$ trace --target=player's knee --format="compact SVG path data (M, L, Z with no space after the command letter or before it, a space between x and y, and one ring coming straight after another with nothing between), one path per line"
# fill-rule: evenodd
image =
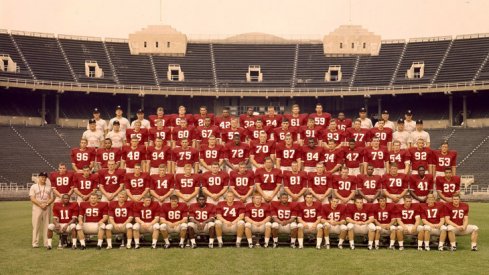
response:
M135 225L134 223L133 230L138 231L140 230L141 226L139 223L136 223Z
M99 225L99 229L105 230L106 228L106 224L102 224L104 223L100 224Z
M279 224L277 222L273 222L272 224L272 228L274 229L278 229L279 228Z
M371 232L376 230L376 226L374 224L370 223L369 225L368 223L368 230L371 231Z
M209 222L208 224L209 228L214 227L215 226L215 222Z
M246 221L245 226L246 228L250 229L251 227L251 223L247 222Z
M180 223L181 230L186 230L188 228L188 224L186 223L182 223L181 225Z
M76 225L74 224L70 224L68 228L69 231L71 231L76 228Z
M159 230L162 231L167 231L167 225L165 224L160 224L160 226Z
M196 224L192 222L189 222L188 225L188 227L190 227L194 229L196 228Z
M418 225L417 227L417 231L418 233L423 231L424 229L425 228L421 225Z
M441 231L447 231L447 226L446 225L442 225L440 228Z
M474 230L472 231L477 232L479 230L478 226L474 225L473 226Z
M129 223L126 224L126 229L132 229L133 228L133 224Z
M324 225L320 223L318 225L317 223L316 229L319 230L323 229L324 227Z
M396 231L397 229L397 227L393 225L390 226L390 231Z
M455 227L451 225L448 225L447 228L448 233L449 232L453 232L455 229Z
M49 230L53 231L55 228L54 224L49 224L48 226L48 230Z
M352 230L354 228L354 224L352 223L348 223L347 225L347 229L350 230Z
M340 226L340 231L344 231L348 230L347 226L343 224L341 225Z
M296 226L301 229L305 226L301 223L300 223Z
M323 228L328 229L332 228L331 227L331 224L327 223L324 223L323 226Z
M83 227L81 226L83 225L77 224L76 226L76 230L82 230Z
M153 230L159 230L160 228L160 224L156 223L152 226L153 228Z
M222 225L222 221L220 220L216 220L215 223L216 226L221 226Z
M105 226L105 229L111 231L113 230L113 225L111 224L109 224Z
M292 222L290 225L290 229L292 230L297 229L298 226L296 222Z
M272 226L271 222L266 222L265 225L266 228L271 228Z
M423 228L424 232L425 231L431 232L431 226L427 225L424 225Z
M237 222L237 225L240 226L244 226L245 224L246 223L242 220L241 220Z

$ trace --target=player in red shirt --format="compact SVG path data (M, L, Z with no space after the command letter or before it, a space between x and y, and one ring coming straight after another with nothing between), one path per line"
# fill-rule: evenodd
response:
M148 147L147 152L147 158L149 170L150 175L157 174L159 169L159 165L163 164L167 167L171 167L171 148L163 143L162 138L156 137L154 146Z
M193 147L194 149L196 146L196 130L194 126L189 124L190 123L186 120L180 120L180 124L172 129L172 132L173 148L177 146L182 146L182 142L184 139L188 140L189 146Z
M438 249L442 251L446 239L447 233L447 227L445 224L445 207L444 203L440 202L436 202L435 195L431 193L427 195L427 203L420 204L420 213L423 225L424 233L424 246L426 251L430 250L429 244L431 235L439 236L439 242Z
M232 116L230 116L230 112L229 108L225 107L222 111L222 115L221 116L217 116L215 120L215 125L217 125L221 130L224 129L230 128L231 124L230 119L231 121Z
M60 235L60 239L58 247L61 248L63 247L63 243L66 243L66 235L71 232L72 244L72 248L76 250L76 245L77 241L76 236L76 226L78 215L79 208L77 202L70 202L70 196L67 194L62 194L60 202L55 202L53 205L53 218L52 223L48 225L47 243L48 243L47 249L50 250L52 249L52 241L53 231Z
M95 158L95 150L92 149L87 147L88 143L87 139L81 139L79 148L75 148L71 149L71 157L72 169L77 173L81 173L84 166L88 166L91 168L95 167L94 166Z
M108 219L108 204L105 202L98 202L98 196L96 193L92 193L90 197L88 202L81 202L79 206L79 210L78 223L76 226L77 234L81 245L80 249L82 250L86 249L85 234L93 235L97 234L98 238L97 245L97 249L101 250L106 228L106 223ZM107 238L107 249L112 249L112 240Z
M204 121L204 125L202 126L198 126L195 131L197 143L198 143L198 147L197 148L201 149L202 147L203 146L208 144L211 137L214 137L214 139L221 136L221 131L219 127L211 123L211 118L207 117Z
M305 126L301 126L299 132L300 142L303 146L305 142L306 143L309 138L313 138L316 143L321 143L321 127L316 125L315 126L314 118L308 118Z
M418 250L423 250L422 247L424 238L424 234L423 227L420 223L421 222L420 215L419 204L412 204L412 199L410 195L406 195L403 197L404 203L402 204L397 204L397 224L398 224L396 233L399 246L399 250L404 250L404 235L408 235L417 236L418 242ZM393 246L388 248L393 249Z
M197 199L197 203L191 204L189 208L189 221L188 225L189 237L191 244L192 249L197 247L195 239L196 234L200 234L204 233L209 235L209 248L213 248L213 246L215 235L215 213L216 215L215 205L207 202L207 198L203 194L199 194ZM222 247L222 241L218 244Z
M181 141L181 147L177 147L172 150L172 160L175 174L183 173L183 168L189 163L193 169L193 173L199 171L199 153L196 149L189 146L189 140L184 137Z
M148 192L149 194L150 181L149 177L146 173L142 173L141 164L134 164L134 173L130 173L126 174L125 179L125 189L128 196L131 201L135 201L139 202Z
M133 206L133 210L135 221L133 228L133 231L135 243L135 249L140 249L140 234L150 233L152 236L152 244L151 248L156 249L160 226L159 221L159 204L153 201L151 196L147 193L140 202L135 202Z
M174 195L170 195L170 202L162 204L160 208L160 229L163 239L165 243L164 248L167 249L170 247L169 236L170 233L175 233L179 234L180 240L179 247L183 249L185 247L184 242L186 236L188 225L187 226L188 214L188 208L187 204L183 202L179 202L178 196Z
M213 124L214 126L214 114L209 114L206 106L201 106L199 109L199 114L195 114L194 117L194 125L195 127L204 126L206 118L207 119L209 119L212 126Z
M292 202L302 202L304 198L303 195L307 191L308 183L308 174L304 171L300 171L298 162L293 160L292 165L292 171L284 171L283 174L284 190L287 194L291 196Z
M102 194L102 201L110 201L117 200L118 193L122 191L124 187L124 183L125 169L116 169L116 165L114 160L108 160L108 169L103 169L98 172L99 178L98 180L99 188Z
M224 164L224 156L225 154L223 145L218 144L215 136L211 135L208 139L208 144L204 144L200 146L199 158L200 162L200 166L202 173L204 173L211 170L211 164L217 161L220 167Z
M297 162L299 166L299 170L301 170L301 152L299 144L293 142L291 135L285 135L285 142L277 144L275 151L276 162L275 166L283 171L292 171L291 166L293 162Z
M343 167L339 176L338 175L334 175L332 180L333 190L334 197L338 198L341 204L353 203L352 199L355 195L357 187L357 180L355 176L348 175L348 168Z
M109 137L104 140L104 148L98 148L96 151L96 159L98 170L108 168L107 164L109 160L114 160L116 164L117 168L118 166L119 168L121 159L122 153L120 148L112 148L112 141Z
M388 165L388 153L386 149L380 147L378 138L373 138L370 147L365 148L364 153L364 171L366 171L366 164L372 164L374 168L374 174L383 176L386 172L386 168Z
M347 168L349 168L349 174L352 175L358 176L359 175L364 171L363 167L364 157L364 148L358 147L356 145L355 140L351 139L348 142L348 146L343 149L344 163Z
M365 203L373 203L377 202L377 198L382 194L382 180L381 176L373 175L374 169L372 165L367 165L367 175L361 174L357 176L357 187L359 195L363 197Z
M233 170L238 170L238 164L242 162L248 164L249 159L249 155L250 149L248 144L242 143L239 134L235 134L232 142L227 143L225 146L225 165Z
M352 120L348 118L345 118L345 116L344 112L339 112L338 115L337 120L336 118L337 127L339 130L346 131L347 129L352 127Z
M311 193L307 193L303 196L305 201L297 204L298 228L298 237L299 249L303 248L304 233L311 234L316 234L317 240L316 245L316 249L320 249L323 237L323 230L324 226L321 222L322 208L320 201L315 201L313 196Z
M51 172L49 177L53 191L53 192L56 197L54 202L60 202L63 194L67 194L70 198L74 191L74 173L71 171L67 171L66 164L60 163L58 166L58 171Z
M422 203L426 202L427 196L428 194L433 193L433 189L434 183L433 178L431 174L426 174L424 166L418 166L418 173L411 175L409 179L410 181L410 193L413 198L413 203Z
M339 200L336 198L332 198L330 204L322 204L322 219L321 221L324 225L324 231L325 245L326 249L330 249L330 234L334 234L338 235L339 242L338 243L338 247L341 249L345 238L347 234L347 230L345 217L346 213L346 205L342 204L339 204Z
M410 173L410 158L411 158L408 150L402 149L401 148L401 142L397 140L396 140L392 142L392 149L388 154L388 159L390 163L396 163L398 167L398 172L404 174L409 175Z
M384 175L382 178L382 186L384 194L387 198L387 202L391 202L401 204L403 204L403 197L407 194L409 185L409 180L406 175L397 173L397 165L394 163L390 165L389 174Z
M117 201L113 201L109 203L108 209L109 221L106 227L107 240L108 239L112 238L112 234L126 234L127 238L127 244L126 248L129 249L131 248L133 233L133 224L132 224L134 216L133 211L133 202L127 201L127 195L125 191L121 191L117 196ZM124 239L121 244L121 248L124 247Z
M282 122L282 116L276 113L274 106L268 106L267 111L267 113L262 116L263 121L264 123L264 127L267 129L271 129L276 128L280 126Z
M150 186L150 193L153 198L161 205L162 203L169 202L169 198L173 193L175 189L175 179L174 174L167 173L167 169L165 165L161 164L158 169L159 169L159 174L151 175Z
M348 237L350 245L350 249L354 250L355 246L354 242L355 234L368 235L368 249L371 250L373 249L373 245L375 234L376 229L374 215L371 210L369 205L363 203L363 198L358 196L359 197L355 197L354 204L347 205L347 211L346 218L348 233Z
M427 169L429 174L432 174L432 169L431 165L433 164L433 154L431 149L425 146L425 141L421 138L416 141L416 147L410 147L408 150L411 157L410 162L411 162L412 170L412 174L416 174L419 167L419 166L423 166Z
M443 176L446 168L451 168L453 175L456 175L457 157L457 152L453 150L449 150L448 142L444 141L441 146L440 150L433 150L432 153L434 168L435 177L439 176Z
M212 203L216 203L223 199L224 192L228 191L229 181L229 177L228 173L224 172L225 171L220 170L219 164L220 163L216 162L211 165L211 171L208 171L201 175L201 179L202 191L207 197L209 197Z
M332 192L331 175L325 172L323 163L318 163L316 166L316 172L308 172L308 191L312 194L315 199L321 203L329 203L328 199Z
M344 151L340 148L338 148L334 140L328 140L327 143L327 147L324 149L323 154L325 168L328 173L337 174L342 165L344 161Z
M161 138L163 142L164 146L165 145L171 146L172 144L171 128L169 126L165 127L164 124L164 120L157 120L157 122L156 127L152 127L149 131L149 137L150 145L154 145L156 138Z
M245 114L241 114L239 117L240 126L246 129L247 129L255 125L257 117L259 116L254 115L254 110L251 106L247 108L247 112Z
M148 118L149 122L150 120L151 128L157 127L156 126L158 125L158 121L161 121L162 123L162 127L171 127L171 116L165 115L164 112L164 108L162 107L158 107L156 113L156 115L150 115Z
M190 204L196 202L196 197L198 194L200 186L200 174L192 174L192 167L189 163L184 166L184 173L179 173L175 175L175 194L186 203Z
M438 195L441 199L442 200L446 202L451 202L454 195L459 195L460 193L460 178L461 177L452 175L452 171L451 167L446 167L445 170L445 175L436 177L436 188Z
M396 232L397 228L395 225L397 221L396 218L396 204L391 204L386 202L386 197L380 196L378 199L378 203L372 205L372 209L371 210L374 216L375 220L376 229L375 238L375 249L378 250L379 248L380 239L381 235L389 235L390 239L390 246L393 247L395 243L396 237Z
M247 204L245 208L245 233L247 240L249 248L253 248L252 234L260 233L265 235L265 247L268 247L269 242L271 234L271 212L269 204L262 203L263 198L259 193L255 193L252 198L252 202ZM261 247L257 240L255 247Z
M346 139L351 140L349 139L354 139L357 147L366 147L368 142L370 142L370 131L367 129L361 128L361 120L357 119L358 120L355 120L352 128L347 128L346 131Z
M275 201L271 203L272 223L272 231L271 231L273 239L273 248L276 248L278 245L278 237L279 233L284 234L289 234L291 238L291 247L294 248L298 233L298 227L296 221L297 216L296 209L296 203L292 202L289 202L289 196L285 193L281 193L279 197L279 201Z
M234 193L234 194L241 202L246 203L250 203L252 198L251 197L254 187L254 180L255 176L253 171L248 169L245 163L240 163L237 171L233 169L230 173L230 191Z
M89 166L84 166L82 174L76 174L74 177L74 192L77 196L77 202L88 201L90 195L98 190L98 174L91 174Z
M302 154L301 159L303 163L302 167L304 171L309 172L314 172L318 163L323 161L324 159L324 149L320 146L316 146L315 142L313 138L309 138L308 141L308 145L303 145L301 148L301 152Z
M469 224L469 205L465 203L460 201L460 195L457 194L452 197L453 201L451 202L445 203L445 220L447 227L448 236L450 243L452 252L456 250L456 236L466 235L471 234L471 251L477 251L478 230L479 230L478 226Z
M309 118L314 118L315 124L316 125L321 127L321 129L326 129L330 122L331 118L331 114L327 113L328 112L323 112L323 107L321 103L317 103L315 109L316 112L309 115Z
M290 124L290 127L294 128L299 133L299 129L307 124L308 115L306 114L300 114L300 108L298 104L293 104L291 108L291 114L286 114L282 117L289 120Z
M230 127L222 130L221 133L221 137L222 143L226 144L232 141L235 135L238 134L241 142L246 142L247 130L239 126L238 118L234 117L230 119Z
M243 203L239 200L235 200L235 195L231 192L227 192L225 196L225 200L218 203L216 207L216 219L215 224L216 234L219 246L222 247L222 237L223 233L230 235L236 235L236 247L240 247L242 238L244 233L244 224L245 226L244 217L245 207Z
M293 142L296 142L297 138L297 133L296 128L290 127L289 126L289 122L287 119L283 119L281 125L281 127L273 128L272 133L272 137L274 141L280 143L284 143L286 135L290 135L292 138Z
M178 114L172 115L171 118L171 126L176 127L180 125L182 121L186 121L188 125L194 125L194 116L191 114L187 114L186 111L186 107L185 107L181 105L178 109Z
M140 164L142 171L147 171L146 168L147 151L144 145L138 145L138 138L132 138L130 146L124 146L122 150L122 157L121 168L125 168L127 173L134 173L135 164Z
M255 173L255 177L256 191L262 195L265 202L270 202L273 200L278 200L277 195L282 185L282 174L281 170L273 167L273 162L271 158L267 157L265 160L264 167L257 169Z
M255 126L251 126L247 128L247 137L250 143L254 141L259 141L259 136L262 131L264 131L267 135L267 141L271 136L270 131L269 129L264 127L263 125L263 121L261 118L257 118L255 124Z
M276 141L271 140L267 140L267 134L263 131L262 131L258 142L251 142L250 151L250 163L251 161L253 171L259 168L263 168L264 162L267 157L273 160L275 159L275 147Z
M380 119L377 123L376 128L374 128L370 129L370 135L372 139L375 138L379 138L380 146L383 147L387 147L388 150L392 150L391 149L392 138L393 132L391 128L384 127L385 125L385 121Z
M338 130L337 127L335 120L332 120L327 128L322 130L320 133L321 138L322 142L326 142L326 143L331 140L333 140L335 144L338 144L338 146L342 146L341 145L345 140L346 133L341 130Z
M149 133L147 129L141 127L141 121L136 120L138 121L135 121L134 128L132 129L127 129L126 132L126 141L131 141L135 137L138 141L138 145L143 146L141 145L148 146L149 137ZM128 145L130 144L125 144Z

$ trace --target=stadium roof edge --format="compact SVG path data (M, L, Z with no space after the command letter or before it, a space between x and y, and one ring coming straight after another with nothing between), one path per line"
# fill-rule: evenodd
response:
M10 33L13 35L17 35L30 36L37 37L52 38L56 38L56 35L53 33L34 32L21 31L13 30L12 30Z
M436 37L426 37L410 38L409 41L410 43L417 42L424 42L441 41L451 40L454 38L451 36L438 36Z
M469 39L480 38L484 38L489 37L489 33L476 33L474 34L467 34L457 35L455 39Z
M89 41L102 41L102 38L100 37L98 37L84 36L70 35L58 34L58 39L70 39L74 40Z

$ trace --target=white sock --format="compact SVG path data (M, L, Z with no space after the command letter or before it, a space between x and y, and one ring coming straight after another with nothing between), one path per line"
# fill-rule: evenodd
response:
M471 243L471 247L473 247L477 246L477 243L473 242Z
M390 246L394 246L395 242L395 240L390 240Z
M429 247L429 241L424 241L424 243L425 247Z
M223 243L222 237L217 237L218 243Z
M304 246L303 245L303 243L304 239L302 238L298 238L298 242L300 247Z
M135 238L134 240L136 245L139 245L140 241L140 239L139 238Z
M52 244L52 239L50 238L46 240L48 241L47 242L48 246L50 246L51 248Z
M437 246L442 247L444 246L444 243L443 242L439 242L439 245Z
M402 247L403 245L403 241L398 241L399 246Z
M455 247L456 246L456 242L450 242L451 247Z
M157 239L152 239L152 245L156 245L157 243Z
M268 237L269 238L265 238L265 245L268 245L269 243L270 238Z
M98 239L97 244L97 246L101 246L103 242L103 239Z
M339 242L339 243L337 244L342 245L344 241L344 239L341 239L340 237Z
M214 238L209 238L209 244L213 244L214 242Z
M127 245L130 246L131 246L132 242L132 238L127 240Z
M421 247L423 245L423 241L418 240L418 247Z
M278 237L274 237L273 240L273 242L277 243L278 241Z
M248 238L247 240L249 245L250 244L251 246L252 242L252 238Z
M197 244L196 243L195 239L191 239L191 244L193 245Z
M375 240L375 246L379 246L380 242L379 240Z
M329 237L325 237L325 242L328 246L330 243L330 238Z
M80 241L81 246L85 246L85 240L83 239L81 240Z
M164 240L165 244L170 244L169 239L167 238L165 239Z
M237 243L241 243L242 238L241 237L237 237L236 242Z
M350 246L354 246L354 240L350 240L349 242Z
M291 244L295 244L296 240L296 238L291 238Z
M108 247L112 247L112 239L110 238L105 241L107 241L107 245Z
M185 238L181 238L179 244L184 244Z
M320 247L322 243L322 239L324 238L317 238L317 246Z
M372 246L373 242L374 241L368 241L368 245L371 246Z
M72 245L75 246L76 246L77 242L77 240L78 239L74 238L72 240Z

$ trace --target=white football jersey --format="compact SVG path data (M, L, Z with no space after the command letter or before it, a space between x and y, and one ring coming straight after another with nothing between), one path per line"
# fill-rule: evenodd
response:
M107 138L111 139L112 143L112 147L116 148L120 148L124 145L126 141L126 137L124 132L121 131L117 132L116 132L112 130L107 134Z
M91 147L92 148L97 147L97 148L101 146L104 139L104 133L100 131L96 130L96 131L87 130L83 133L82 138L87 139L88 143L87 147Z

